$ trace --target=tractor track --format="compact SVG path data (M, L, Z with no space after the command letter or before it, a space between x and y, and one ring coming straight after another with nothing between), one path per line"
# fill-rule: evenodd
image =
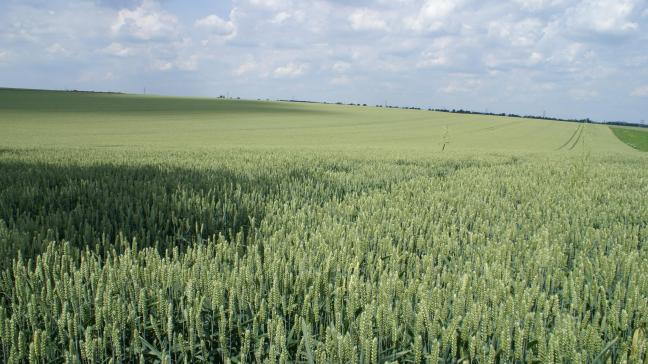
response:
M561 150L569 145L576 136L580 133L583 126L581 123L571 135L569 139L562 145L556 149L556 151Z
M585 124L581 124L580 128L579 129L578 135L573 143L569 148L568 150L573 150L581 139L582 138L585 127Z

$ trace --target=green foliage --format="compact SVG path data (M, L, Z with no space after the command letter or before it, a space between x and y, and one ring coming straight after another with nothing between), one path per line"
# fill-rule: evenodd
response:
M644 129L624 127L610 127L615 135L622 141L632 147L636 149L644 152L648 151L648 130Z

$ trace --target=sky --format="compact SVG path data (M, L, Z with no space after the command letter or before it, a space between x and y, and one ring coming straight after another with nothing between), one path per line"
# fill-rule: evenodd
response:
M592 119L602 121L648 122L648 0L631 0L257 0L0 0L0 87L93 90L212 97L222 95L252 99L293 99L458 109Z

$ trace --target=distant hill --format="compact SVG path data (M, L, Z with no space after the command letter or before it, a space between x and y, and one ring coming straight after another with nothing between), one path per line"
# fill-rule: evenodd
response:
M575 123L552 120L541 120L509 115L487 115L460 110L452 112L394 108L354 107L332 104L260 101L181 97L169 97L112 93L46 91L38 90L0 89L0 146L16 146L25 147L46 145L54 147L103 146L120 146L186 149L231 147L252 148L269 147L292 148L323 148L341 150L364 148L377 148L395 150L423 150L431 152L496 152L500 151L551 152L574 151L577 147L600 152L627 152L632 150L617 139L606 125Z

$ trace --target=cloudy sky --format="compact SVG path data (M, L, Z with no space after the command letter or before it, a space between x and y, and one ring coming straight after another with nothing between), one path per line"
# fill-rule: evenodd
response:
M284 98L469 109L569 117L648 122L648 0L630 0L324 0L0 0L0 86L60 89L88 89L160 94L215 96L226 94L248 98Z

